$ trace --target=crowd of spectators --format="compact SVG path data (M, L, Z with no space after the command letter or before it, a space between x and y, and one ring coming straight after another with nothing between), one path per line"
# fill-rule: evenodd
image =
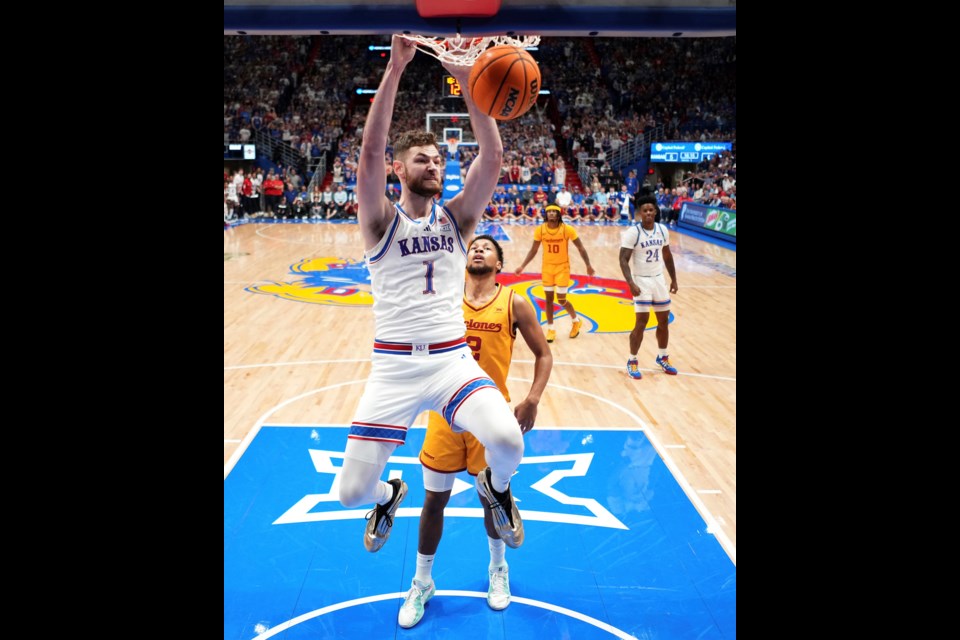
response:
M550 90L527 115L499 124L505 151L501 184L519 186L518 193L557 193L563 185L573 197L595 200L598 193L619 193L624 185L632 196L643 186L628 172L642 157L620 170L609 161L625 145L651 131L662 131L663 140L736 140L736 42L735 38L627 38L607 39L543 38L535 55L541 69L542 86ZM250 199L262 200L256 212L276 215L280 207L261 198L270 171L283 183L283 200L291 211L303 188L309 192L303 202L313 201L306 162L326 154L330 188L318 191L332 199L341 186L351 201L364 123L371 98L356 89L375 89L387 54L369 45L389 45L389 36L224 36L224 141L249 141L257 130L295 151L303 161L293 168L278 163L252 172ZM432 57L418 54L401 80L390 140L400 131L423 127L426 112L463 112L463 103L457 98L443 98L440 89L446 71ZM735 151L715 158L671 185L657 185L654 190L686 190L685 197L710 202L717 199L735 209ZM230 197L230 185L236 185L236 201L244 214L252 205L243 205L244 179L225 173L225 203ZM465 175L476 153L473 147L460 146L461 171ZM390 166L392 149L388 148L385 161L394 194L398 181ZM336 216L350 215L350 205L337 207ZM320 216L330 213L329 203Z
M736 156L734 147L733 151L718 154L709 160L701 162L687 177L679 181L679 186L693 201L711 206L721 207L736 210Z

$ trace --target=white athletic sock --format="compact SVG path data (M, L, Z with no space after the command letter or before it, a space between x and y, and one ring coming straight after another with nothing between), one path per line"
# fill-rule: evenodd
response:
M384 505L392 499L394 490L394 486L381 480L378 484L376 503L380 505Z
M637 358L637 354L631 354L630 356L629 354L628 360L636 360Z
M505 550L506 546L503 540L491 538L488 534L488 542L490 553L490 561L489 568L492 569L507 565L505 558Z
M548 323L547 325L547 329L549 330L553 330L554 327L552 323Z
M666 349L658 349L659 355L661 358L669 356L668 355L668 350Z
M504 479L500 477L491 469L490 481L491 487L498 493L505 493L507 490L509 485L510 477L508 476Z
M414 578L422 586L428 586L432 581L432 567L435 559L435 555L425 555L418 552L417 554L416 571Z

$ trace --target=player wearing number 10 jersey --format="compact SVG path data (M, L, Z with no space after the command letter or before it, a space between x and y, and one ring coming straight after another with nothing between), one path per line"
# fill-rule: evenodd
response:
M568 313L572 322L569 338L575 338L579 335L582 322L578 317L572 303L565 298L570 284L570 265L568 247L569 240L574 243L583 259L589 276L593 276L595 272L584 247L574 227L564 224L562 220L562 212L558 204L547 205L545 212L546 221L535 230L533 243L527 255L515 271L518 275L535 256L541 243L545 246L542 261L542 280L546 301L545 309L547 318L547 342L553 342L555 335L553 324L553 303L555 287L557 294L557 301Z
M533 382L525 399L516 405L514 412L524 434L533 427L540 397L546 385L552 366L552 356L530 304L511 290L495 281L503 263L502 249L491 236L482 235L473 239L468 250L467 279L462 301L467 341L474 358L497 385L506 400L510 400L506 381L511 362L513 346L518 328L535 357ZM436 590L432 578L432 567L443 530L443 511L450 497L456 473L466 470L475 477L485 468L484 448L470 432L454 433L440 414L430 411L426 437L420 455L426 494L420 522L416 573L411 587L399 612L399 625L406 628L414 626L423 616L425 604ZM504 544L494 526L489 503L481 492L480 498L484 508L484 520L490 551L488 605L495 610L504 609L510 602L509 580Z

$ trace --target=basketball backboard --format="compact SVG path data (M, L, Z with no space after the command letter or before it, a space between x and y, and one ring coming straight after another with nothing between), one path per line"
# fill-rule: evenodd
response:
M442 146L450 139L452 133L456 137L459 145L471 146L476 144L476 140L470 127L469 113L426 113L426 130L433 132Z
M503 0L496 15L489 18L423 18L418 13L413 0L224 0L224 35L271 34L355 35L404 33L446 37L458 34L479 36L526 34L581 37L703 37L736 36L736 0Z

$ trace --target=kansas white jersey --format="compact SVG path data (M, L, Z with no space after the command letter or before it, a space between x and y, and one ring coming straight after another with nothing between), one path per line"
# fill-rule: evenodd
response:
M663 274L663 258L662 253L663 247L669 245L669 233L666 227L658 223L654 223L654 229L649 231L643 228L641 224L635 224L624 231L621 236L621 247L633 250L631 273L635 276L655 276Z
M379 243L364 254L371 277L376 340L407 343L437 343L464 337L465 329L462 305L466 263L466 249L455 221L443 207L435 204L430 214L419 220L410 219L397 204L397 215Z

